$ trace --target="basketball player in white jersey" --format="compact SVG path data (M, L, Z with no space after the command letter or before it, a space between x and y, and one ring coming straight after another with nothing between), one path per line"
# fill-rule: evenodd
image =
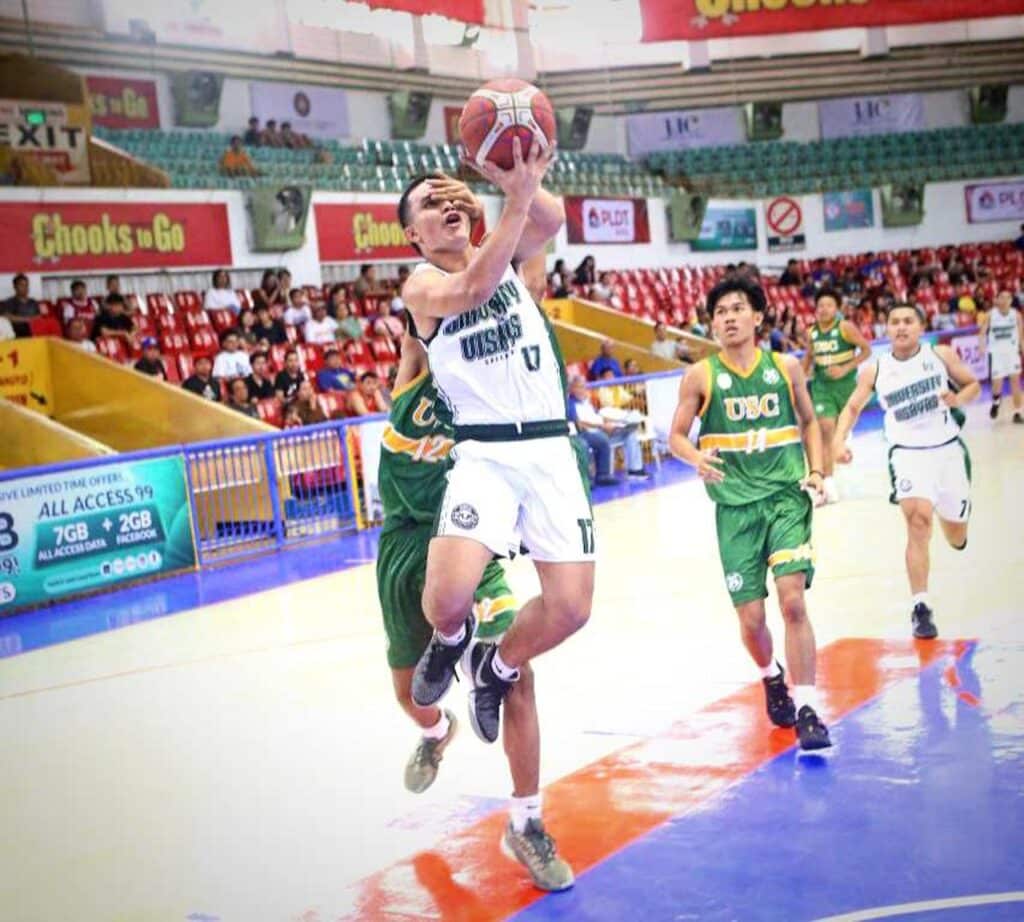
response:
M833 444L837 462L848 462L853 455L844 444L874 390L884 413L884 431L888 443L892 492L889 501L900 504L907 526L906 566L913 600L912 625L915 638L932 639L938 635L928 597L929 553L933 516L936 511L945 539L954 550L965 550L970 512L970 455L959 434L965 417L961 409L980 394L980 386L952 348L920 341L926 325L923 313L913 304L895 304L889 312L887 330L893 350L862 366L856 387L839 419Z
M433 194L437 180L419 176L404 190L398 212L408 240L424 257L404 286L402 296L411 316L413 334L424 344L437 389L452 412L455 438L454 462L428 554L423 610L435 634L415 669L411 693L418 706L432 705L447 692L462 653L471 676L470 719L476 733L488 743L497 739L501 704L523 664L562 642L589 619L593 590L595 542L585 463L569 433L561 356L546 319L513 266L538 254L564 221L563 203L539 187L554 153L533 144L526 159L516 139L513 168L504 171L488 163L480 171L506 194L500 219L479 248L470 243L469 218L453 197ZM542 594L526 603L499 644L471 644L473 595L485 567L494 556L510 557L525 546L535 562Z
M1024 345L1024 322L1019 311L1013 308L1011 292L1002 289L997 296L994 309L984 315L979 325L979 339L983 353L988 357L992 396L990 418L996 419L999 412L1004 378L1009 378L1014 411L1013 423L1024 424L1024 401L1021 390L1021 356Z

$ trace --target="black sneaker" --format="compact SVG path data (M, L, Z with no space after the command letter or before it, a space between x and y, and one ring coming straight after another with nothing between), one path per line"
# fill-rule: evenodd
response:
M458 644L450 645L442 642L435 631L426 649L415 666L411 686L411 697L418 706L426 707L434 704L442 698L448 690L455 675L455 667L463 653L472 641L476 624L475 617L470 613L465 623L465 636Z
M990 419L996 419L999 413L1000 407L1000 402L995 401L991 404L989 413Z
M831 748L832 745L827 727L812 708L807 705L800 707L796 722L796 729L800 753L813 753Z
M913 634L915 638L922 639L935 639L938 635L938 631L933 619L933 613L931 609L921 601L914 606L912 616Z
M780 666L780 673L776 676L762 679L765 690L767 715L775 726L785 728L792 728L796 722L796 711L795 706L786 686L784 669Z
M628 479L634 481L647 481L651 479L650 473L644 469L639 469L634 471L628 471L627 474Z
M1014 413L1012 421L1015 424L1024 424L1024 417L1021 413L1017 412L1018 413Z
M470 650L465 662L464 669L469 675L472 686L469 695L468 709L470 721L475 733L485 742L492 743L496 741L500 727L500 709L503 700L518 677L518 671L514 680L506 681L498 677L494 671L492 663L498 645L491 643L477 642Z

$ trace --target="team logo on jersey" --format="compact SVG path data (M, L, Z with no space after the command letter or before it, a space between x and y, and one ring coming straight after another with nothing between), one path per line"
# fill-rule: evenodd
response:
M428 428L434 425L437 421L433 411L434 403L428 398L422 397L412 417L413 423L419 427L424 428Z
M717 386L723 390L727 390L731 388L732 384L732 377L726 372L721 372L716 379Z
M779 383L781 379L777 370L773 368L766 368L763 373L763 381L769 385L775 385Z
M451 521L458 527L465 530L470 530L475 528L479 522L479 516L476 510L472 505L465 503L460 503L451 511Z
M738 572L733 571L727 574L725 579L727 590L731 593L735 593L741 590L744 584L743 576Z
M760 396L754 395L742 397L726 397L723 402L727 417L730 421L739 422L746 420L752 421L762 418L772 418L780 416L780 401L778 393L772 392Z
M913 487L911 480L907 478L902 478L899 483L899 488L900 492L907 493L911 491Z

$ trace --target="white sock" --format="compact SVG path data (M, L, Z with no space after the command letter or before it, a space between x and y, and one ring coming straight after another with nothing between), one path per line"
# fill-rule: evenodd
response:
M762 678L773 678L781 674L782 670L781 665L776 660L772 660L767 667L758 667Z
M522 797L510 797L509 810L510 820L514 831L523 832L529 819L541 820L542 795L538 793Z
M923 604L930 608L927 591L915 594L912 596L912 604L915 608L919 604Z
M431 739L438 740L443 738L449 730L450 722L448 717L444 710L441 710L438 722L432 727L422 729L422 736L427 739Z
M518 668L508 666L501 658L500 650L496 650L492 662L492 666L493 670L498 677L504 681L509 682L517 681L519 677L519 672Z
M817 713L820 707L816 686L812 685L794 685L792 689L792 696L797 712L805 705L810 707Z
M448 635L437 630L437 635L443 644L451 646L459 645L465 637L466 631L465 621L454 634Z

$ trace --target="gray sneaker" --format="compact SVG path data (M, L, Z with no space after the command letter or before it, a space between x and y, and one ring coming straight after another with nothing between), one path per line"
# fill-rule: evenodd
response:
M541 820L529 819L523 832L516 832L511 823L507 826L502 842L502 850L509 856L514 858L527 869L536 887L546 891L561 891L571 888L575 881L572 869L557 853L557 848L553 839L546 831Z
M444 713L450 723L445 737L438 739L421 738L414 752L405 766L404 781L405 786L411 793L421 793L428 789L436 779L443 752L457 731L457 721L453 712L445 708Z

